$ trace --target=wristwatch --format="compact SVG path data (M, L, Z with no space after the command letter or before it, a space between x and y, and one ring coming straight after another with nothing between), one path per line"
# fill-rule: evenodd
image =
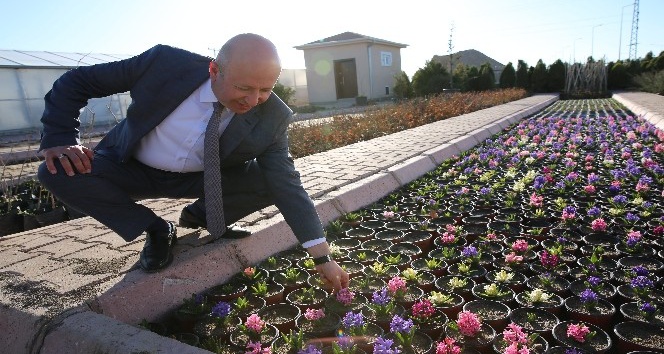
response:
M313 261L315 265L320 265L324 264L333 260L331 256L329 254L327 255L322 256L314 258L313 257Z

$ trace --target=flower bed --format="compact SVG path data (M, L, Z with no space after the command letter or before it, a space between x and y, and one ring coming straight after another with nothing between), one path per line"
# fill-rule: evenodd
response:
M643 120L633 117L612 99L561 101L491 138L475 148L443 163L435 170L377 202L331 223L327 229L336 260L353 268L352 287L304 309L292 332L280 334L278 343L251 341L245 330L260 323L260 319L233 311L208 315L220 323L234 323L229 338L246 338L240 348L221 336L200 337L200 347L216 352L226 352L353 353L458 353L461 348L487 353L543 352L575 348L588 351L619 353L622 347L664 351L664 337L654 332L664 330L659 307L664 299L664 262L664 134ZM307 256L289 251L273 257L289 259L291 267L280 272L311 271ZM646 338L621 323L641 320L654 334ZM255 284L229 303L231 308L254 296ZM164 320L170 336L183 331L174 318ZM303 288L318 286L317 275L311 274ZM337 335L321 338L313 328ZM282 295L287 299L289 291L299 291L291 287ZM328 328L338 322L336 330Z

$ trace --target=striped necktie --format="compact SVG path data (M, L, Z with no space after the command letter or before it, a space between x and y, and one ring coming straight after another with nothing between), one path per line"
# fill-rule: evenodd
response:
M204 144L204 187L207 228L211 235L216 238L220 237L226 230L223 207L220 164L219 139L219 128L221 117L224 107L219 102L215 102L213 112L206 129Z

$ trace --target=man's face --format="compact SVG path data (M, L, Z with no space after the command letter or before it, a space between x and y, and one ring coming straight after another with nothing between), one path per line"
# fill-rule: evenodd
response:
M223 67L215 61L210 64L210 74L212 90L217 99L226 107L232 111L239 114L245 113L257 105L266 101L269 97L280 73L280 67L277 63L272 61L253 58L247 58L247 60L230 60L227 66Z

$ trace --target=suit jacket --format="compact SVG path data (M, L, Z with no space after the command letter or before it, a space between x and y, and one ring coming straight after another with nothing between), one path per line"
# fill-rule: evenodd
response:
M40 150L51 147L78 144L79 110L85 106L90 98L101 97L129 91L133 101L127 109L126 118L113 128L99 143L95 149L110 152L122 163L131 158L140 139L159 124L164 119L185 99L209 77L208 66L211 59L183 50L163 45L158 45L137 56L120 61L78 68L69 71L57 80L45 97L45 110L41 119L43 126ZM302 186L299 174L288 151L287 129L293 112L273 93L267 101L244 114L237 114L220 138L221 163L222 167L237 165L256 158L265 176L266 182L275 199L275 203L301 243L324 236L321 223L312 201Z

